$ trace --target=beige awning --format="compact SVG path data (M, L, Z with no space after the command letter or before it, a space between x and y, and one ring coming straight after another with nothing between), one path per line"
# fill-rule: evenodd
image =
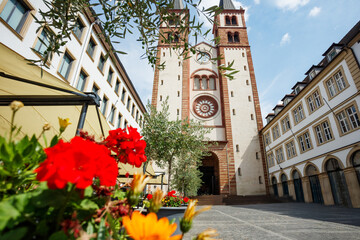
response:
M37 136L41 133L43 124L46 122L50 123L52 127L51 130L46 132L46 137L49 142L51 137L58 133L59 126L58 117L65 118L69 118L71 123L63 134L64 140L69 140L74 136L76 132L82 106L80 105L60 106L25 106L16 113L15 125L22 126L19 138L26 134L31 135L35 134ZM37 83L44 84L79 93L82 93L72 87L67 83L45 71L41 73L41 69L37 66L29 65L27 61L21 56L12 50L0 43L0 72L9 75L29 80ZM71 97L73 94L19 81L12 80L5 77L0 76L0 96L12 95L19 96L35 95L42 96L58 96ZM99 120L95 105L89 105L83 129L93 135L98 139L102 136ZM0 106L0 135L9 135L11 116L12 112L8 106ZM104 116L100 113L100 119L105 135L107 134L110 128Z

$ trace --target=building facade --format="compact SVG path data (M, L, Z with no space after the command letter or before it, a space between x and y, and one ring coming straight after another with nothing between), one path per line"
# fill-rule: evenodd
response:
M360 114L359 110L360 102L360 21L344 37L341 41L330 46L323 55L324 57L318 65L313 65L306 74L306 78L302 81L295 84L290 94L285 95L281 104L276 105L273 112L266 117L267 125L261 130L264 146L266 152L271 194L278 196L289 196L298 201L321 203L327 205L341 205L360 208Z
M100 110L106 119L111 129L120 128L126 128L128 125L136 128L141 128L143 122L144 106L122 64L117 55L111 52L108 58L104 58L109 52L110 46L99 36L101 29L93 15L90 9L86 9L83 13L79 15L75 27L72 32L71 39L60 50L63 54L54 56L49 62L49 69L44 68L44 70L72 86L83 92L94 92L100 97L101 101ZM26 59L31 59L36 60L41 58L40 53L46 49L44 43L48 42L48 38L47 31L55 31L54 29L42 28L38 31L39 25L33 20L32 13L40 19L39 9L46 9L43 1L29 0L0 0L0 43ZM32 50L33 47L36 51Z
M170 119L190 119L201 121L206 128L211 128L211 132L207 136L211 142L216 142L216 146L211 147L211 156L202 159L203 185L198 194L263 195L266 191L265 163L261 153L261 136L257 133L262 127L262 121L254 71L244 16L244 8L236 9L231 0L227 1L220 1L220 6L223 10L215 19L216 24L213 29L214 37L220 37L220 42L215 46L202 42L196 45L197 53L191 54L189 58L180 57L172 49L172 44L165 44L160 38L158 45L158 57L161 62L165 62L166 66L164 70L155 70L152 99L152 104L160 109L162 101L168 99ZM222 75L217 68L221 65L228 65L234 61L233 68L240 71L234 75L234 79L230 80ZM174 2L174 8L171 12L180 15L184 9L183 2L179 0ZM163 36L168 37L171 28L177 28L169 23L160 27ZM174 37L174 44L185 44L178 39L184 39L188 43L188 35L180 38ZM221 60L215 61L210 60L221 56Z

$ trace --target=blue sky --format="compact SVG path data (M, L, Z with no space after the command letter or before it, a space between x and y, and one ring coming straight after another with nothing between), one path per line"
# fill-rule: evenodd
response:
M241 6L245 7L248 32L254 65L263 118L272 111L272 108L282 99L284 95L291 92L291 88L296 82L304 80L304 74L312 65L320 62L322 55L333 42L338 42L360 19L360 0L249 0L233 1L237 8ZM119 56L144 104L151 98L153 75L153 71L146 60L139 60L142 53L141 47L135 40L137 36L129 36L121 45L121 49L129 54ZM203 0L203 5L207 7L218 4L220 0ZM204 26L211 28L210 23Z

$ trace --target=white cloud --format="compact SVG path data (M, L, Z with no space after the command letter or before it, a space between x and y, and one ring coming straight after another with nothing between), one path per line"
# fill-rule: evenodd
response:
M310 0L275 0L275 3L277 7L285 11L290 10L294 11L298 9L300 7L304 6L309 3Z
M254 0L255 5L256 4L260 4L260 0Z
M314 6L316 7L312 8L310 12L309 13L310 18L311 17L315 17L315 16L319 15L320 11L321 13L321 8L319 7Z
M290 43L291 39L291 35L290 37L289 33L285 33L287 34L284 34L281 40L280 45L282 46L286 44Z

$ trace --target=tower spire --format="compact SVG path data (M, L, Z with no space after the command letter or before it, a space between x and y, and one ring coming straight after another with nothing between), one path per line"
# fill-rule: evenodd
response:
M220 0L219 7L223 9L224 10L234 10L236 9L232 1L233 0Z
M179 10L184 9L183 1L181 0L174 0L174 2L173 7L174 5L173 9Z

